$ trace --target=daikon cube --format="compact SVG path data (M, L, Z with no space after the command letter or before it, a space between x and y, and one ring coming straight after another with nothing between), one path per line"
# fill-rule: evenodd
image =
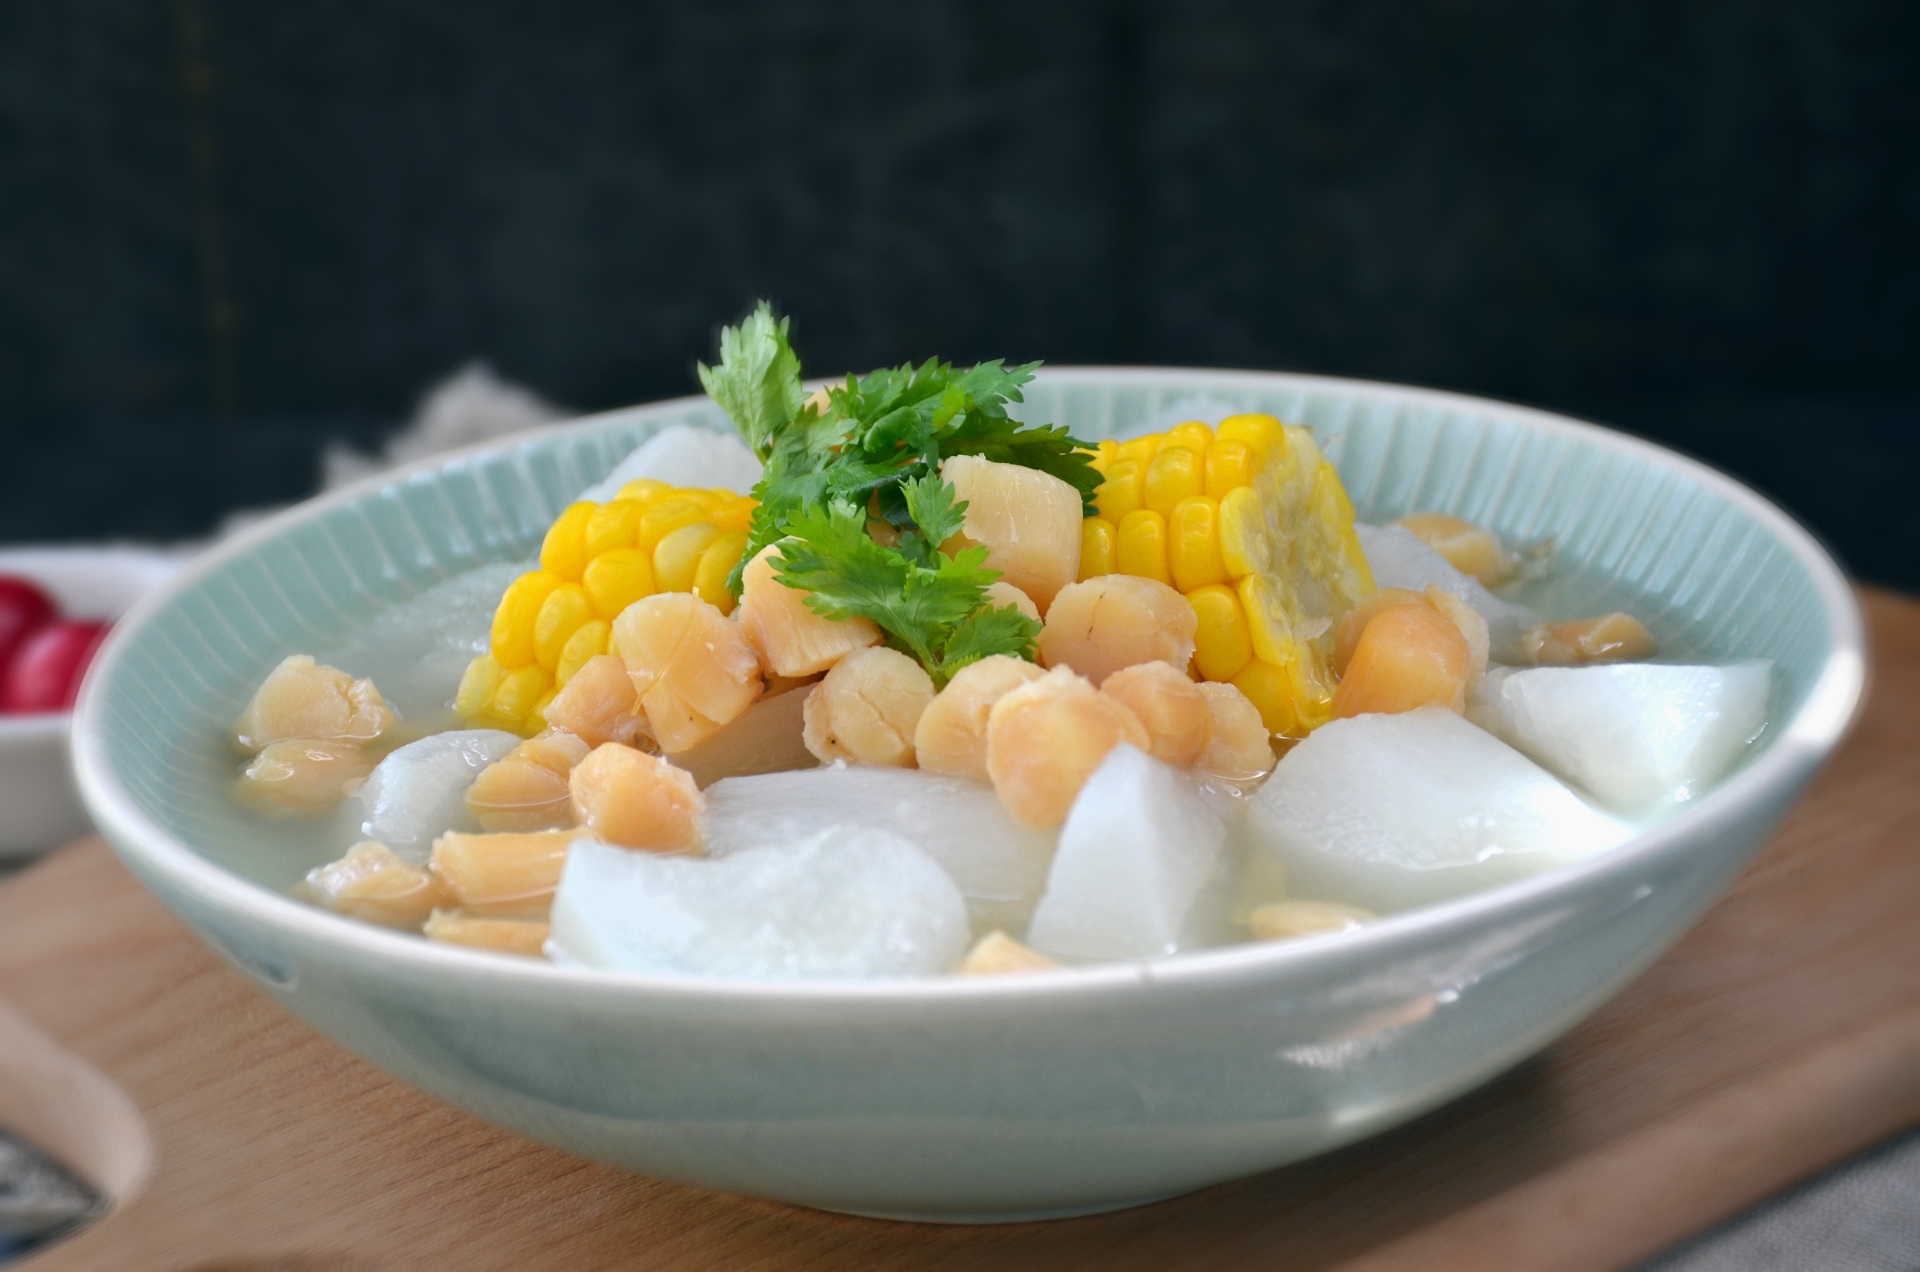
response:
M1726 666L1631 663L1578 667L1496 668L1480 683L1469 705L1468 717L1612 809L1639 814L1693 797L1732 768L1765 724L1772 674L1771 661L1751 660Z
M1442 706L1402 713L1361 715L1322 726L1288 753L1250 803L1248 834L1252 852L1272 854L1285 869L1289 896L1340 902L1383 913L1438 902L1534 875L1623 843L1633 829L1589 806L1557 779L1510 746Z
M936 975L952 970L964 954L969 936L964 901L944 871L906 839L871 828L819 833L796 843L746 850L720 859L635 852L582 839L572 845L552 907L548 953L558 962L615 971L750 980L847 979Z
M914 843L946 871L966 899L974 921L982 927L1023 928L1044 885L1055 834L1025 830L1012 821L988 785L971 779L898 768L836 764L817 768L730 778L715 783L705 790L708 803L702 827L707 851L718 858L761 847L789 844L830 830L839 836L866 829L889 832Z
M399 857L416 865L426 865L434 838L451 829L469 829L471 822L462 797L480 771L515 749L523 739L503 730L479 729L438 733L398 748L380 761L357 794L366 817L360 829L361 837L383 843Z
M1202 795L1193 777L1154 759L1127 743L1116 745L1081 789L1063 827L1046 886L1027 932L1027 943L1044 953L1068 960L1151 959L1200 942L1202 897L1222 876L1228 827L1213 803Z

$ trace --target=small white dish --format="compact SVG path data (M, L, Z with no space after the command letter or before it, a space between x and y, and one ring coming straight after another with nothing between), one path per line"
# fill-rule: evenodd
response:
M69 756L70 712L0 716L0 862L25 860L85 834L90 824L73 782ZM63 618L114 619L179 568L184 555L121 547L0 547L0 574L29 579L55 598Z

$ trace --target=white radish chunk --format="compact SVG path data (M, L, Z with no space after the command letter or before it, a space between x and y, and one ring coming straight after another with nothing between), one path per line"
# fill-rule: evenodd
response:
M1323 725L1286 755L1250 802L1248 834L1252 852L1273 854L1284 867L1291 897L1341 902L1383 914L1450 899L1534 875L1620 844L1633 835L1630 827L1590 807L1562 783L1508 745L1442 706L1402 713L1363 715Z
M426 865L434 839L450 829L466 829L472 824L463 796L480 771L512 752L524 739L502 730L474 729L435 734L400 747L383 758L357 794L365 813L360 836L386 844L399 858L415 865Z
M605 478L580 493L576 500L603 503L613 500L622 486L637 479L650 478L678 487L723 488L742 494L750 492L762 474L762 463L732 430L722 431L675 423L662 429L622 459Z
M1070 960L1151 959L1172 953L1193 942L1201 897L1224 859L1227 826L1191 778L1124 742L1113 749L1083 787L1064 825L1045 889L1028 930L1027 943L1044 954Z
M946 873L908 841L878 830L828 831L797 843L745 851L721 860L633 852L585 839L573 843L552 906L548 951L557 962L631 973L755 980L850 979L934 975L949 971L965 952L969 937L964 902Z
M1355 528L1378 589L1395 588L1421 593L1433 584L1469 603L1487 622L1492 656L1497 660L1512 660L1523 623L1520 613L1475 579L1453 566L1448 560L1403 525L1376 527L1356 522Z
M1610 808L1633 815L1694 797L1732 768L1764 725L1771 686L1771 661L1755 660L1724 666L1692 666L1633 663L1579 667L1494 668L1470 699L1468 717Z
M873 830L898 835L919 847L952 877L980 928L1001 927L1016 931L1024 927L1045 882L1055 835L1022 829L1012 821L988 785L973 780L917 770L839 764L812 769L725 779L705 789L708 803L702 826L707 853L716 857L803 840L829 831L837 835Z

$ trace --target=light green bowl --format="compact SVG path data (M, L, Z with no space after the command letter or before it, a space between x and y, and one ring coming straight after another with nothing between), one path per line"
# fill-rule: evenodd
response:
M1755 493L1689 459L1610 431L1521 408L1435 392L1304 376L1154 369L1052 369L1033 384L1025 413L1093 439L1145 431L1202 398L1313 426L1366 520L1437 509L1493 526L1510 542L1554 542L1557 572L1529 599L1562 613L1624 607L1644 619L1669 653L1717 661L1766 656L1779 668L1771 729L1739 772L1687 811L1614 851L1538 879L1388 919L1356 933L1025 977L861 984L731 984L591 973L434 944L331 916L282 895L303 870L342 849L275 834L228 803L234 765L223 736L257 682L285 654L331 645L382 608L479 563L527 559L562 506L653 431L673 421L725 427L704 398L621 411L432 461L299 506L206 555L119 625L93 672L76 715L74 758L88 809L123 859L185 922L287 1008L376 1065L493 1123L599 1161L707 1187L862 1213L959 1219L1033 1217L1121 1206L1284 1164L1401 1122L1501 1071L1560 1035L1667 947L1747 862L1835 745L1862 693L1863 641L1857 605L1832 561L1802 529Z

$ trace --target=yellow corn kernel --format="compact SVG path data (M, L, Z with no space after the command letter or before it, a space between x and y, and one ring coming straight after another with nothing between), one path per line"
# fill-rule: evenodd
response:
M662 592L691 591L702 553L722 534L708 522L701 521L682 526L661 538L654 550L653 564L656 589Z
M1214 441L1214 431L1203 422L1197 420L1184 422L1167 431L1162 446L1178 446L1187 448L1203 458Z
M634 602L657 591L651 555L635 547L604 553L588 565L583 577L583 586L599 617L610 621Z
M594 607L584 589L574 584L565 584L549 593L536 616L534 626L535 662L551 674L556 669L563 647L582 624L594 619Z
M1171 585L1171 576L1168 563L1166 519L1159 513L1144 508L1126 514L1117 527L1115 554L1116 569L1119 573L1152 579Z
M1288 725L1284 728L1273 726L1275 732L1299 737L1331 719L1332 698L1338 683L1329 664L1324 617L1312 622L1296 633L1289 619L1289 607L1280 582L1263 575L1254 575L1240 581L1234 588L1246 616L1255 662L1273 668L1280 675ZM1240 686L1260 708L1264 719L1280 713L1244 685Z
M1146 463L1123 457L1115 460L1108 469L1106 478L1096 492L1096 507L1103 518L1115 524L1131 512L1143 506Z
M477 719L488 709L506 673L491 655L484 654L472 659L463 675L454 702L455 709L464 719Z
M1185 594L1196 588L1225 582L1228 577L1220 552L1219 507L1215 501L1202 494L1181 500L1175 507L1169 519L1169 562L1173 585Z
M470 664L456 702L461 714L473 722L521 730L536 716L541 702L611 643L605 628L635 602L662 591L694 591L725 614L737 604L725 585L745 548L757 502L732 490L679 487L646 477L625 484L616 498L604 504L582 501L566 508L543 540L543 560L556 568L531 571L509 585L495 611L488 654ZM546 674L512 681L512 673L531 666Z
M536 661L535 622L547 597L564 583L561 576L542 570L523 574L507 588L496 611L491 634L490 652L502 668L511 670L523 667Z
M1082 523L1080 564L1077 581L1112 573L1115 568L1116 526L1102 516L1084 518Z
M1327 519L1330 523L1350 526L1355 518L1355 512L1349 496L1331 464L1321 463L1315 473L1314 507L1317 514Z
M558 686L548 688L534 704L527 714L526 718L519 730L523 736L531 737L546 731L550 726L545 717L546 710L558 694Z
M1269 728L1295 738L1328 721L1337 680L1330 664L1333 625L1374 586L1353 528L1352 507L1333 467L1324 459L1309 429L1285 426L1268 413L1247 413L1227 418L1211 434L1196 421L1116 447L1099 499L1101 518L1115 525L1113 567L1118 575L1135 575L1170 585L1186 597L1197 619L1189 676L1239 686ZM1097 544L1101 531L1089 519L1082 531L1089 544ZM1082 578L1094 580L1096 567L1083 567Z
M1205 493L1216 501L1224 499L1228 492L1251 485L1257 465L1257 459L1251 447L1239 440L1224 439L1216 442L1206 453Z
M1253 703L1270 733L1286 736L1300 736L1303 731L1295 710L1288 678L1280 668L1257 660L1247 664L1230 682Z
M635 500L617 499L600 507L587 521L584 537L586 558L588 562L608 551L633 547L638 540L639 528L646 506Z
M1202 677L1208 681L1229 682L1253 659L1253 649L1247 620L1239 599L1231 588L1217 583L1190 590L1186 595L1200 620L1195 638L1195 663Z
M738 528L719 535L701 554L690 589L725 614L731 615L738 601L727 587L727 581L742 555L749 538L748 529Z
M1264 458L1272 451L1285 445L1285 433L1280 421L1270 414L1252 413L1230 416L1222 420L1216 431L1218 439L1240 441L1248 445L1257 456Z
M1275 665L1284 665L1292 659L1292 634L1285 615L1271 589L1259 575L1251 575L1237 582L1235 590L1247 620L1254 656L1261 661Z
M1118 456L1119 443L1111 439L1100 441L1093 450L1090 462L1093 468L1104 477L1111 465Z
M648 507L643 514L637 547L651 554L656 545L669 534L685 526L706 521L711 514L705 500L683 491L662 499Z
M1180 500L1203 493L1204 488L1203 458L1193 450L1170 444L1163 445L1149 465L1144 484L1144 506L1164 517L1169 515Z
M1237 580L1265 569L1269 563L1268 537L1264 510L1254 489L1250 486L1233 489L1219 501L1219 544L1223 568L1228 578Z
M617 493L617 499L636 501L644 506L650 505L675 490L670 484L653 478L638 478L623 485Z
M727 533L746 530L750 528L757 501L747 496L736 496L715 508L710 521L718 529Z
M556 686L564 686L589 659L607 652L611 629L610 621L604 619L594 618L580 624L564 644L556 661L554 676Z
M585 531L600 505L589 502L579 502L569 506L552 524L543 540L540 556L541 569L561 581L577 582L588 559L585 544Z
M526 731L523 723L542 705L542 699L553 687L552 677L536 663L515 669L504 676L495 691L487 714L501 722L521 722L522 731ZM538 727L530 732L539 732Z

